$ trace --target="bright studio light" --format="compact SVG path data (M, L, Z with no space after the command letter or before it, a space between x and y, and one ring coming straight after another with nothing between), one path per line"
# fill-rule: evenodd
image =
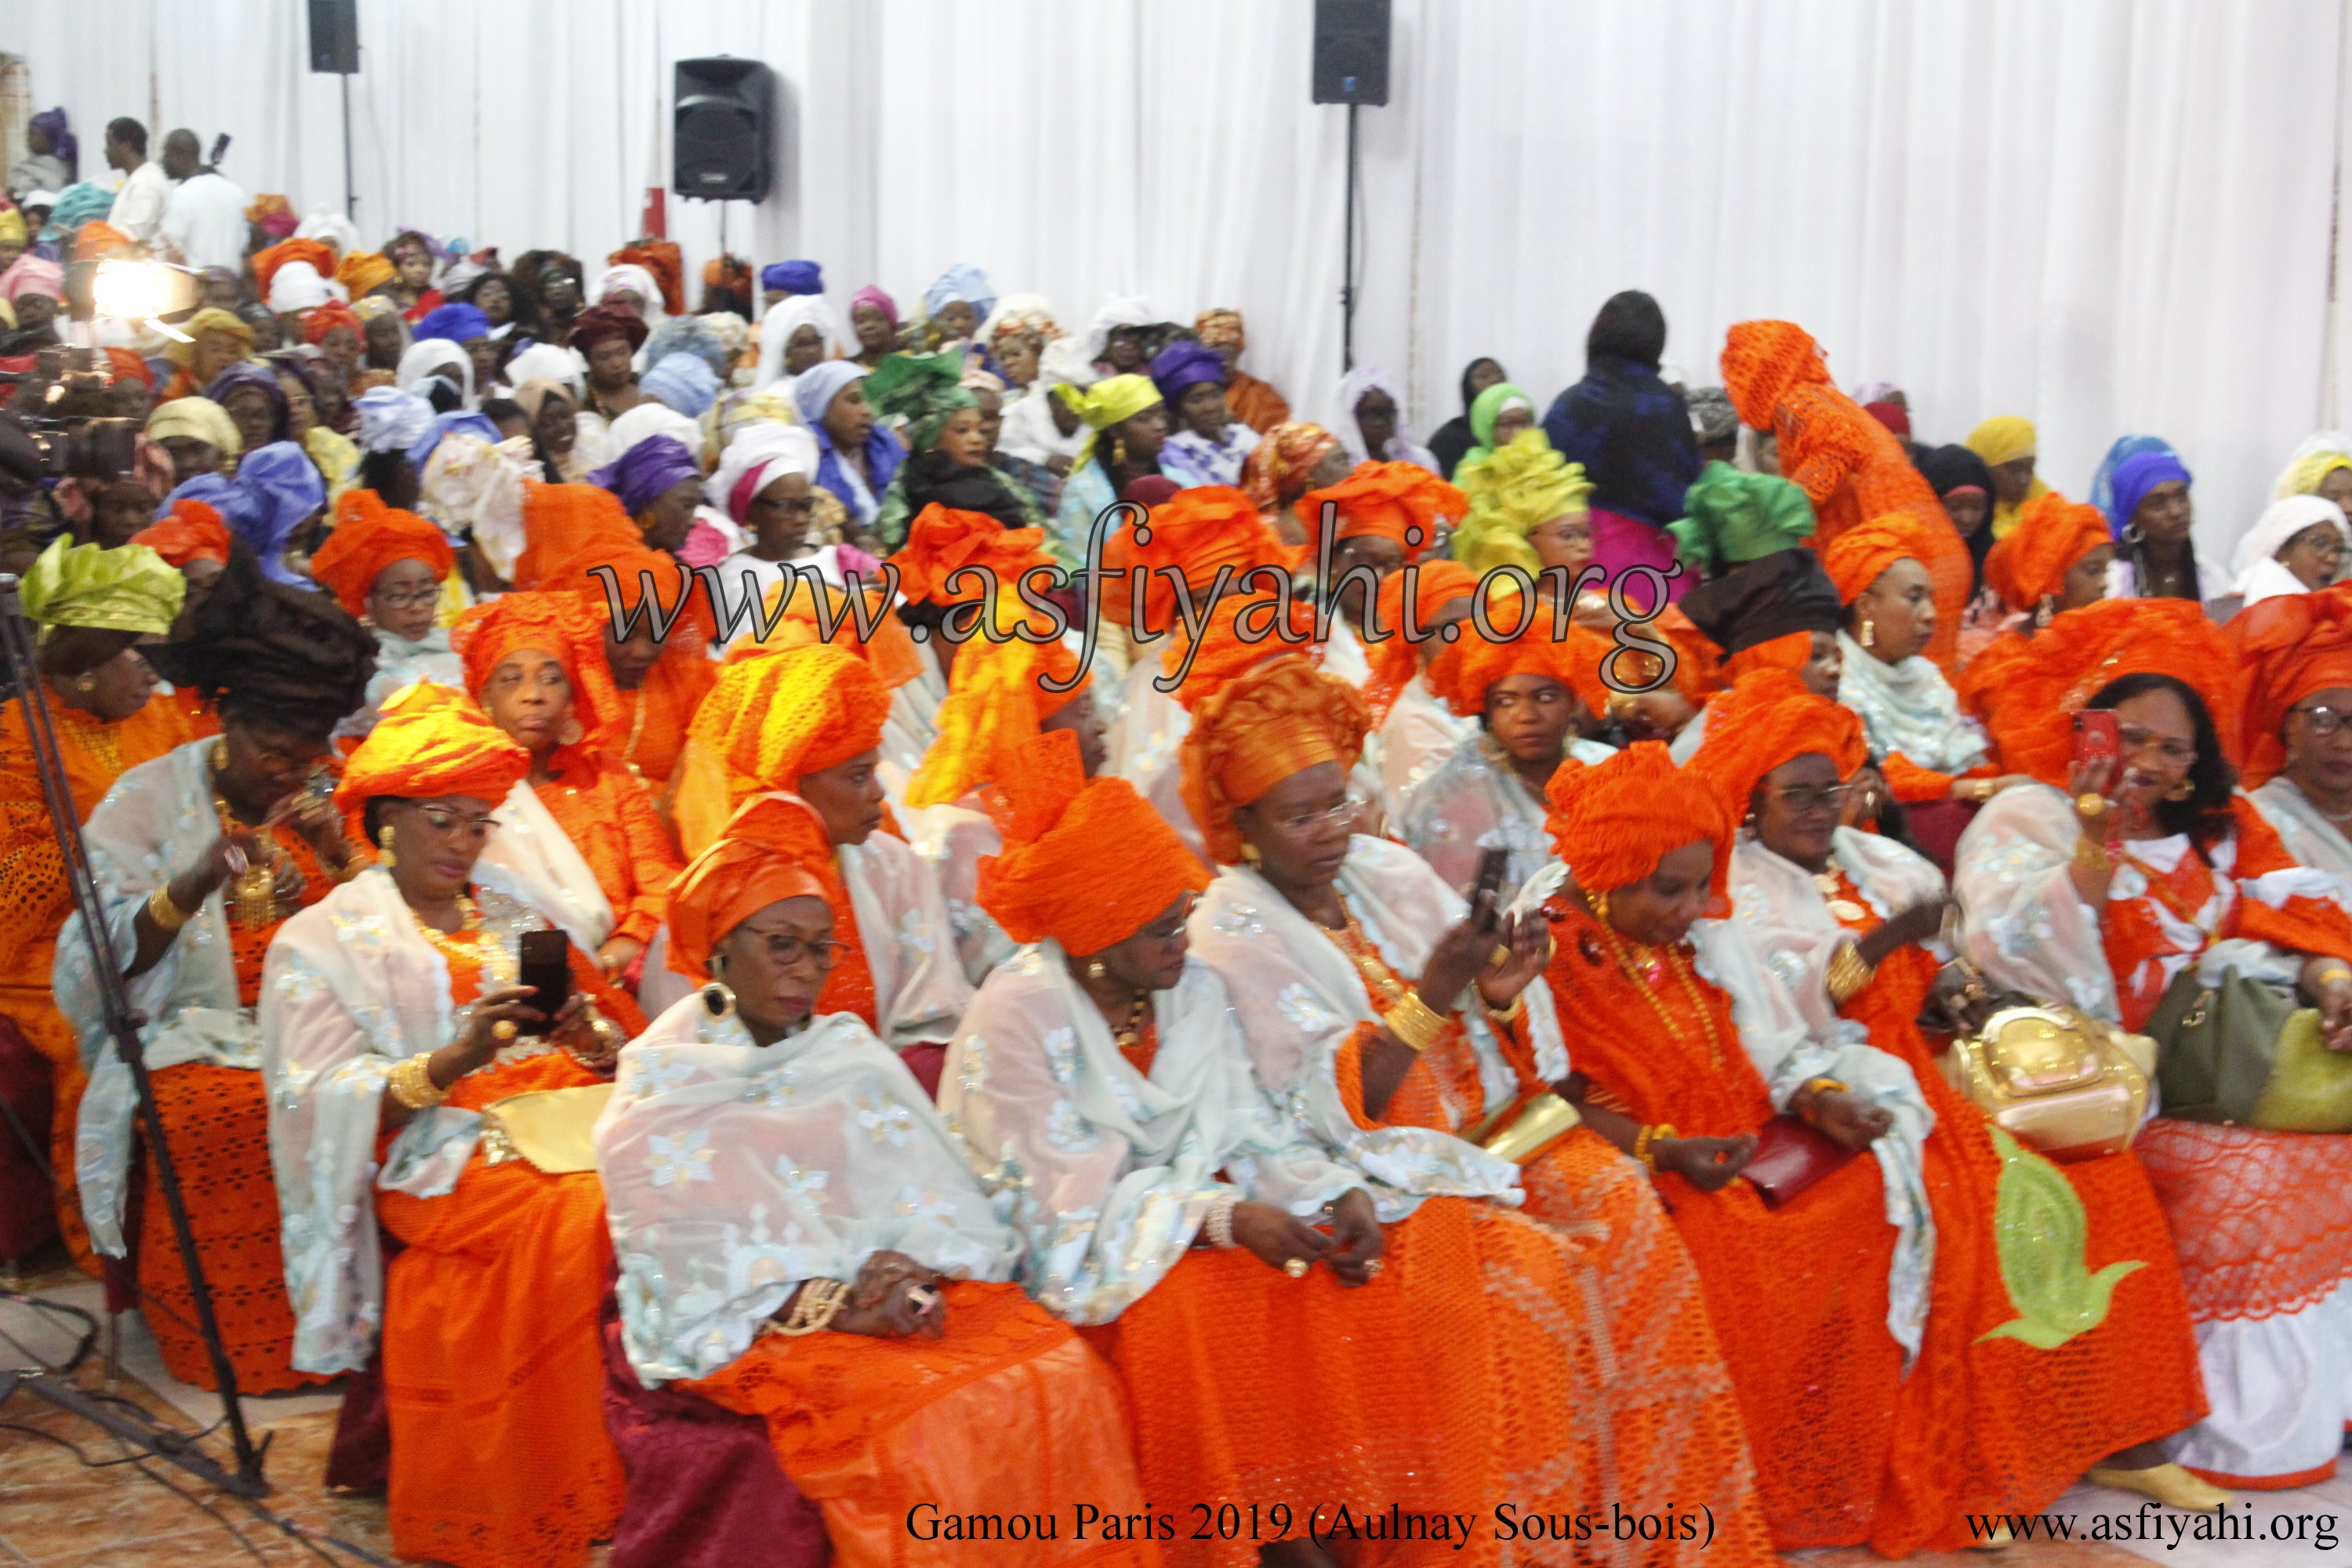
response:
M146 322L175 338L185 338L163 324L163 318L187 313L196 306L196 279L186 269L157 262L110 258L100 261L92 279L92 308L97 316Z

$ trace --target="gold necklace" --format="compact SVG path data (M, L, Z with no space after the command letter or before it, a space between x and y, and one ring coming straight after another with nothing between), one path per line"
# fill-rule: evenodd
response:
M644 729L648 704L642 684L635 690L635 712L626 745L623 753L624 763L634 778L642 781L642 773L635 758L635 753Z
M411 918L420 934L447 958L470 962L481 957L480 944L475 942L459 942L457 937L478 934L483 924L478 908L468 895L460 892L455 900L462 917L458 933L445 933L424 920L412 905L408 907Z
M276 879L279 852L266 829L257 836L267 853L248 859L246 869L233 876L228 891L229 916L236 923L249 927L267 925L280 918ZM237 832L241 825L219 787L219 776L226 771L228 762L225 742L216 741L211 753L212 802L224 837Z
M1867 912L1864 907L1846 896L1833 860L1829 870L1811 874L1813 884L1825 900L1830 913L1842 923L1864 919Z
M1720 1043L1713 1019L1677 948L1665 948L1661 958L1651 960L1653 966L1669 971L1675 976L1700 1021L1705 1035L1711 1066L1720 1070L1722 1064ZM1685 1037L1652 988L1652 982L1637 971L1626 953L1626 944L1612 926L1596 916L1596 922L1620 970L1633 982L1671 1037L1680 1039ZM1654 951L1643 947L1645 955Z
M1139 1048L1149 1005L1149 992L1137 994L1130 1005L1126 1022L1113 1028L1115 1043L1123 1054Z
M1336 934L1326 931L1356 965L1375 998L1391 1006L1402 1000L1403 989L1390 968L1378 956L1344 895L1339 895L1344 922L1343 932Z

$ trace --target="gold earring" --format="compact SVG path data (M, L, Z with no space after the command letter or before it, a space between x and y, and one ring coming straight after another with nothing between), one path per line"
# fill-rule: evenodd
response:
M2189 781L2184 780L2166 791L2165 796L2168 801L2178 802L2189 799L2194 794L2194 784Z
M1112 448L1112 461L1114 465L1124 465L1127 460L1127 452L1123 437L1114 438Z
M1253 868L1260 866L1262 859L1260 852L1255 845L1244 840L1241 850L1243 861Z
M559 731L559 744L565 746L577 745L584 737L584 730L576 717L566 719Z
M1098 981L1106 977L1107 972L1106 967L1098 958L1088 962L1086 972L1087 978Z
M2044 595L2041 600L2035 612L2034 622L2037 628L2046 627L2055 616L2056 611L2055 595Z
M389 872L395 865L396 859L394 849L394 828L386 824L378 834L379 864Z
M699 988L698 995L709 1017L714 1021L723 1021L734 1016L736 1008L736 998L730 988L715 979Z
M1871 619L1865 618L1861 622L1857 640L1860 646L1866 649L1874 647L1875 643L1874 622Z
M1604 926L1609 923L1610 897L1607 891L1587 892L1586 897L1588 906L1594 919Z

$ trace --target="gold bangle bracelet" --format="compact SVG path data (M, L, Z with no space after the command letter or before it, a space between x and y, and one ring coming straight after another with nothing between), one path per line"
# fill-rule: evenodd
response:
M439 1104L446 1092L433 1084L429 1070L431 1053L420 1052L403 1060L392 1069L387 1080L387 1088L396 1101L409 1110L423 1110Z
M1850 942L1840 946L1830 960L1826 973L1826 987L1833 1003L1842 1005L1868 985L1874 976L1875 967L1861 958L1857 945Z
M1384 1024L1400 1041L1417 1053L1424 1052L1441 1037L1446 1026L1446 1019L1423 1003L1416 989L1409 989L1395 1005L1382 1016Z
M2338 980L2352 981L2352 968L2339 963L2323 970L2315 977L2312 984L2315 987L2324 986Z
M848 1296L848 1284L829 1279L810 1279L799 1289L785 1320L782 1323L772 1319L761 1324L759 1333L797 1337L827 1329Z
M1525 995L1523 992L1513 996L1508 1007L1499 1012L1486 1002L1482 993L1480 999L1482 1008L1492 1024L1506 1028L1516 1026L1526 1013Z
M194 911L182 910L172 898L168 882L154 889L147 898L145 907L153 923L161 930L167 932L179 931L193 918Z
M2114 865L2113 857L2104 845L2085 836L2078 838L2073 859L2074 866L2095 875L2105 875L2111 872Z
M1633 1157L1651 1169L1655 1170L1656 1147L1661 1142L1671 1140L1677 1136L1676 1130L1672 1124L1643 1124L1637 1132L1634 1140Z

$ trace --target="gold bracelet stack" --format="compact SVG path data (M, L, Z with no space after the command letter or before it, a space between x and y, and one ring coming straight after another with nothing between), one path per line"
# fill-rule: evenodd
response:
M1818 1096L1831 1092L1851 1092L1851 1086L1841 1080L1823 1076L1807 1080L1798 1090L1798 1096L1811 1094L1817 1098L1809 1101L1801 1114L1801 1118L1809 1125L1816 1124L1815 1111L1818 1104Z
M2105 845L2086 836L2079 837L2074 854L2073 865L2094 875L2106 875L2112 871L2114 863L2112 856Z
M1633 1152L1633 1157L1651 1169L1655 1169L1655 1150L1658 1143L1677 1137L1676 1131L1673 1124L1643 1124L1636 1133Z
M1874 976L1875 967L1862 959L1856 944L1849 942L1839 946L1829 962L1826 976L1827 989L1833 1003L1842 1005L1868 985Z
M1524 1016L1526 1009L1525 994L1523 991L1513 997L1507 1009L1498 1012L1490 1005L1486 1004L1482 993L1480 998L1481 1005L1491 1024L1500 1029L1515 1027Z
M411 1110L427 1110L439 1104L446 1092L434 1085L429 1073L431 1052L420 1052L403 1060L392 1069L386 1086L398 1104Z
M145 906L152 922L162 931L167 932L177 931L193 918L194 911L182 910L172 898L168 882L154 889L148 897Z
M803 1284L784 1321L779 1322L772 1319L761 1325L760 1333L796 1337L818 1331L827 1328L846 1300L850 1288L846 1283L828 1279L811 1279Z
M2313 984L2315 989L2324 986L2339 980L2352 981L2352 968L2339 963L2322 970L2315 978Z
M1383 1022L1392 1035L1416 1053L1424 1052L1441 1037L1446 1026L1445 1018L1428 1006L1420 996L1416 987L1406 990L1397 1004L1382 1016Z
M1233 1218L1241 1200L1238 1193L1230 1190L1219 1195L1213 1205L1202 1226L1202 1234L1211 1247L1222 1250L1230 1250L1237 1245L1233 1234Z

